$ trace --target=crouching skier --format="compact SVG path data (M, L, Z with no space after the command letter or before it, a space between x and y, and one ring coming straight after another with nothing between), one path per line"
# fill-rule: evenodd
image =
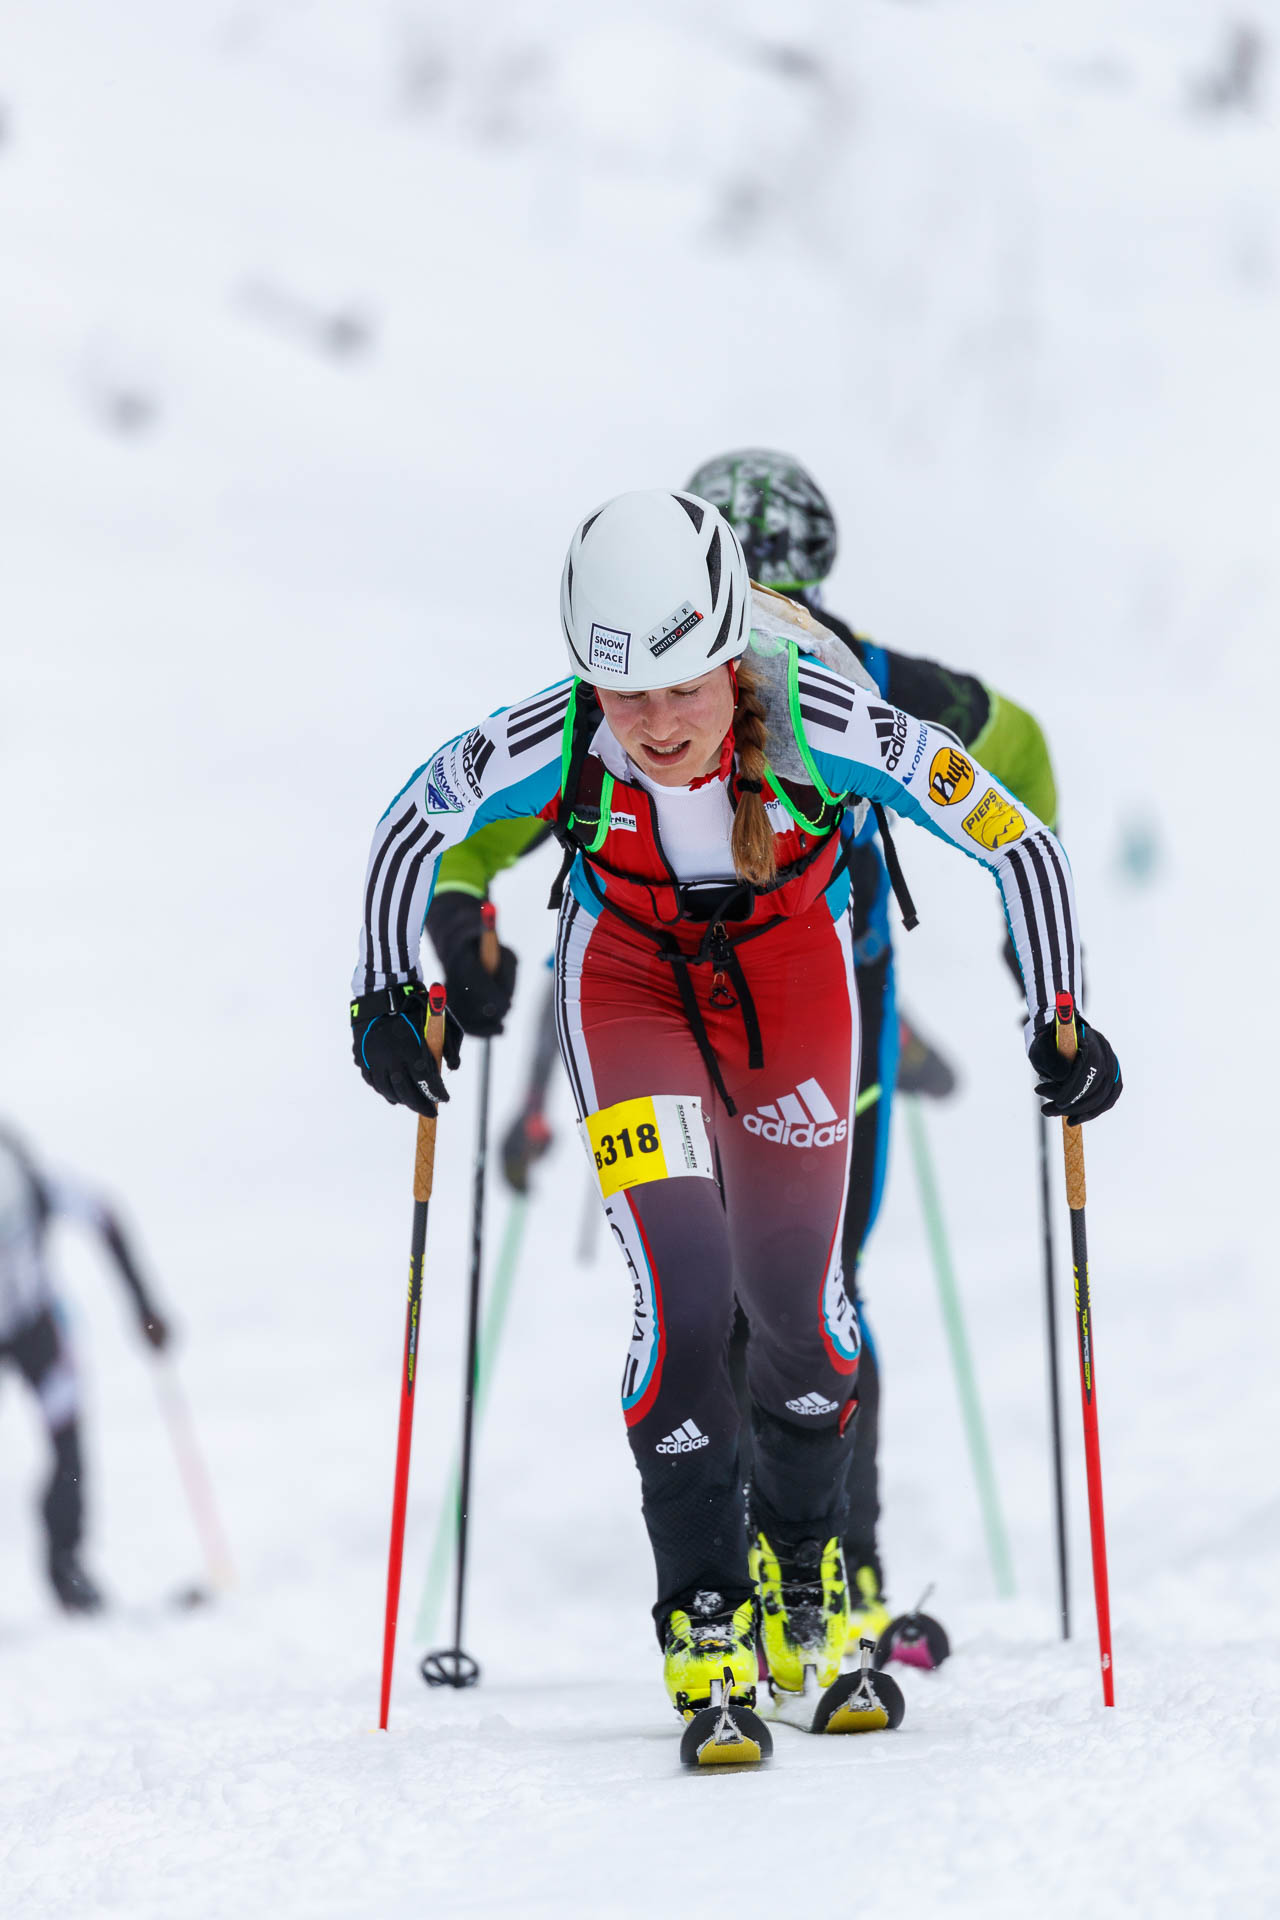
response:
M41 1508L46 1534L48 1579L61 1606L69 1612L90 1613L103 1607L102 1593L79 1560L83 1525L83 1469L77 1375L46 1259L46 1232L54 1219L76 1219L97 1231L130 1294L142 1334L155 1349L163 1349L169 1338L168 1326L154 1306L117 1219L102 1201L66 1180L56 1180L40 1170L16 1136L0 1128L0 1362L10 1361L21 1371L38 1400L52 1447L53 1465Z
M1054 837L945 732L912 718L829 668L787 601L752 591L739 539L714 507L691 494L659 491L621 495L578 527L565 562L561 606L572 674L443 745L398 793L377 827L370 856L352 1008L354 1057L371 1087L421 1113L448 1094L423 1040L427 1005L417 957L436 867L444 851L497 818L545 817L566 849L555 967L559 1040L611 1230L632 1281L634 1319L621 1396L658 1578L655 1616L671 1703L686 1717L716 1698L754 1701L758 1630L773 1686L795 1694L836 1681L848 1638L849 1601L841 1543L860 1334L840 1255L860 1046L842 816L861 799L896 809L986 865L997 879L1027 990L1027 1042L1052 1110L1085 1119L1108 1108L1121 1090L1114 1055L1097 1029L1082 1024L1078 1059L1066 1068L1054 1050L1054 995L1081 984L1077 920L1068 864ZM749 1529L741 1495L738 1410L727 1362L736 1299L748 1314L753 1463Z

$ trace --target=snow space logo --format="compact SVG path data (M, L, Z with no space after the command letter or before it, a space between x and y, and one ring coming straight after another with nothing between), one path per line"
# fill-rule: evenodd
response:
M628 668L631 634L594 623L590 630L589 663L591 668L625 676Z
M794 1093L783 1094L775 1104L763 1104L755 1112L744 1115L743 1124L747 1130L775 1143L799 1148L824 1147L846 1139L847 1121L839 1116L815 1078L799 1083Z

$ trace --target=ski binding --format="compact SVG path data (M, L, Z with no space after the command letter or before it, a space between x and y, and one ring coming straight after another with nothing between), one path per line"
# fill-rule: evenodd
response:
M815 1670L806 1668L806 1688L801 1694L783 1689L770 1680L773 1716L807 1732L818 1734L844 1734L863 1733L897 1728L903 1720L906 1702L897 1682L871 1664L877 1643L867 1637L860 1641L861 1663L857 1669L841 1675L813 1701L808 1683Z
M767 1726L751 1708L731 1699L730 1689L732 1684L731 1670L726 1667L723 1681L711 1681L709 1705L694 1712L687 1724L681 1741L680 1758L686 1768L755 1766L767 1761L772 1753L772 1737Z

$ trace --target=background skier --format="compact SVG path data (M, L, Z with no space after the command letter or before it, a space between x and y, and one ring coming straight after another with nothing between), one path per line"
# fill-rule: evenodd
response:
M24 1376L38 1401L53 1452L53 1468L40 1506L46 1535L46 1565L49 1581L60 1604L69 1612L94 1612L104 1604L101 1592L79 1559L84 1522L83 1462L79 1385L62 1313L51 1278L47 1254L48 1230L55 1220L74 1220L95 1230L127 1289L143 1337L158 1351L168 1345L170 1328L153 1303L117 1217L101 1199L74 1183L45 1173L13 1132L0 1127L0 1360L12 1363Z

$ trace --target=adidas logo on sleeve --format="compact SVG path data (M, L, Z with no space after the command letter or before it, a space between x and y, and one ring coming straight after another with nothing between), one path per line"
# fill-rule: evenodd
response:
M797 1398L786 1401L787 1409L802 1415L817 1416L825 1415L837 1410L837 1403L825 1397L820 1392L812 1391Z
M811 1078L797 1085L795 1092L782 1095L775 1104L763 1104L755 1112L743 1115L743 1123L746 1130L772 1142L799 1148L824 1147L844 1140L847 1135L847 1121L839 1116L816 1079Z
M660 1454L668 1455L689 1453L709 1445L709 1437L703 1434L692 1419L687 1419L684 1423L658 1443L655 1450Z

